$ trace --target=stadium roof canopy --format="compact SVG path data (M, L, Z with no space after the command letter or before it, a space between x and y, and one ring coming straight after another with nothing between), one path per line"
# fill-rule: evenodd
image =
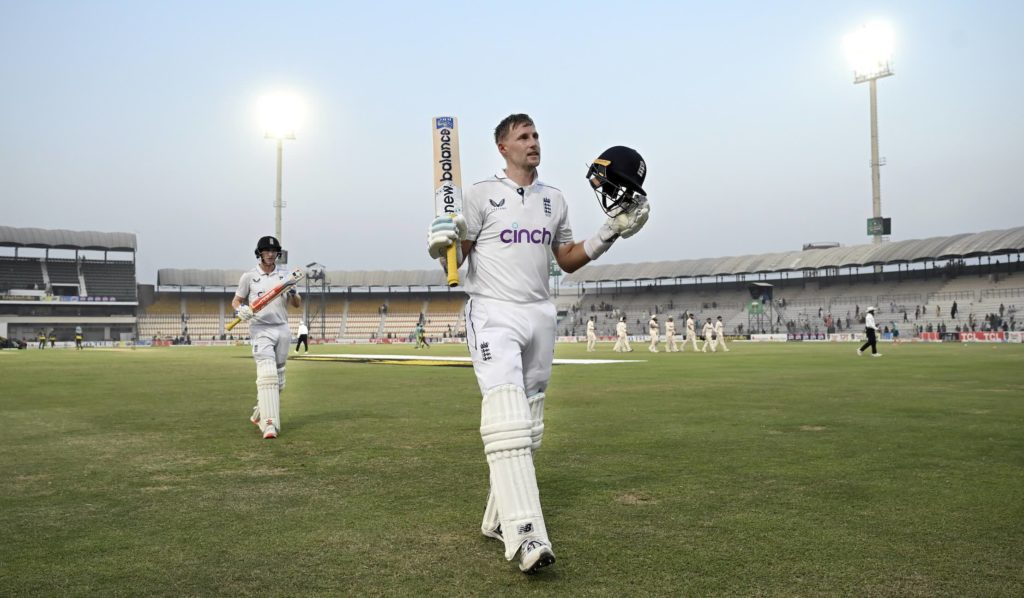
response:
M136 235L132 233L104 232L92 231L76 231L59 229L19 228L0 226L0 246L55 249L118 251L137 251Z
M830 268L867 267L1018 253L1024 251L1024 227L880 244L870 244L844 247L729 257L606 265L590 264L563 278L563 283L586 283L706 277L789 272Z
M1024 251L1024 227L1010 229L897 242L744 256L627 264L589 265L562 278L563 283L582 283L706 277L785 272L831 268L864 267L1019 253ZM327 271L327 281L331 287L351 287L356 288L447 287L445 274L439 267L428 270ZM172 269L159 269L157 286L206 287L235 287L244 270Z
M410 287L447 286L447 280L443 271L439 268L430 270L362 271L327 271L326 276L329 285L333 287ZM239 270L175 269L159 269L157 279L157 286L229 287L236 287L243 272Z

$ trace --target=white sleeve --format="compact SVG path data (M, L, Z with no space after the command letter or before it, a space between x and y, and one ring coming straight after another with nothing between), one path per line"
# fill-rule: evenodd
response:
M484 185L478 184L464 189L463 194L463 210L462 214L466 221L467 229L467 240L476 241L483 226L483 213L480 209L480 188Z
M562 205L561 216L558 222L555 235L555 245L569 244L574 242L573 235L569 218L567 203L562 196L561 207Z
M237 290L236 289L235 295L243 300L247 300L250 290L250 282L251 278L249 272L244 272L240 278Z

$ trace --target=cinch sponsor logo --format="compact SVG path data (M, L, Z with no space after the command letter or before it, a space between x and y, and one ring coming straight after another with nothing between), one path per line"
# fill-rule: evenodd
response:
M545 228L538 229L521 229L517 228L509 229L505 229L501 231L499 238L503 243L514 244L537 244L550 245L553 239L552 232Z

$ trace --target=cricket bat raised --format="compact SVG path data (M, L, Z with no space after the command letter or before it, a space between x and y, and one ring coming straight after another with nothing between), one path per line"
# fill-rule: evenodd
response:
M433 118L434 190L435 216L448 215L453 217L462 211L462 189L458 137L458 122L456 116L439 116ZM448 285L452 287L459 285L457 255L457 248L454 243L448 250L447 261Z
M295 268L286 279L270 291L256 299L250 306L256 314L272 301L288 290L296 285L305 275L303 269ZM242 321L237 317L226 325L226 330L229 331Z

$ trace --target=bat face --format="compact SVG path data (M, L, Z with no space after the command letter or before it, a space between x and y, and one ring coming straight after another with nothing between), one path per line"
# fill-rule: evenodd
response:
M305 276L302 268L298 268L290 273L288 277L272 290L255 300L251 306L254 311L258 311L279 296L288 289L292 287Z
M442 116L433 118L434 181L435 197L435 215L452 214L462 212L462 190L458 135L458 122L456 117L450 116Z

